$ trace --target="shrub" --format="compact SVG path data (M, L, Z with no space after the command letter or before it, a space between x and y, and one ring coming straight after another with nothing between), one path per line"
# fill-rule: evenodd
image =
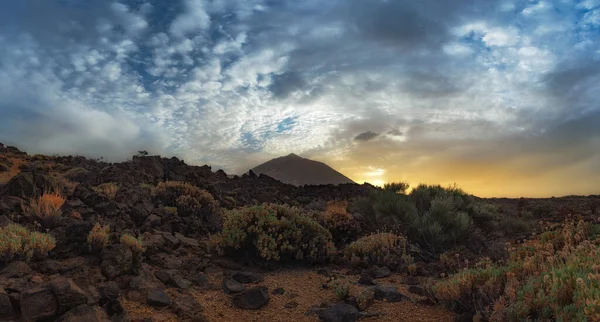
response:
M590 240L590 224L581 221L576 224L572 221L567 221L561 228L550 233L540 235L536 241L526 243L518 247L509 247L509 261L504 265L487 263L483 266L461 271L448 279L434 283L432 287L433 293L438 299L458 305L462 309L473 311L477 310L492 321L556 320L561 321L597 321L600 317L600 266L597 261L600 256L599 240Z
M22 226L12 223L0 228L0 262L7 262L16 259L23 259L27 260L36 254L41 256L45 255L56 246L56 240L50 235L38 232L31 232Z
M259 206L254 206L228 211L225 218L223 229L220 233L212 236L210 243L215 250L221 255L228 254L243 254L269 261L290 261L323 262L328 260L335 250L332 241L332 237L329 231L312 219L301 213L298 208L294 208L284 205L264 204Z
M505 234L509 235L522 234L530 231L530 225L525 221L517 217L512 216L508 215L504 215L500 221L500 227Z
M391 269L397 269L412 264L413 259L407 252L407 242L405 237L391 233L377 233L363 237L352 243L346 248L345 253L346 258L354 265L365 267L373 265L387 266Z
M498 222L500 215L497 206L489 203L481 202L475 202L468 207L468 212L473 220L474 224L481 228L487 232L491 232L495 231L498 227Z
M165 206L172 207L176 207L178 215L182 217L196 217L201 219L202 223L202 227L196 227L213 232L220 229L222 222L222 212L212 195L207 191L199 188L190 184L174 181L160 182L152 192L154 197Z
M110 200L114 200L115 197L119 189L119 187L117 183L109 182L111 183L105 183L101 184L96 187L92 188L97 192L103 194L109 198Z
M372 193L367 197L357 201L355 205L357 218L369 229L374 230L384 228L392 228L407 222L407 218L418 211L408 196L400 195L392 191L386 190L380 190Z
M129 234L123 234L120 239L120 243L130 250L134 253L136 254L140 254L144 252L145 248L143 247L143 243L142 236L136 238L133 236Z
M347 201L329 201L326 210L322 213L317 213L313 216L320 224L331 232L335 245L340 246L347 244L348 242L356 240L361 230L360 225L356 219L346 211Z
M96 223L91 230L88 235L87 241L90 246L93 250L100 250L107 246L109 242L109 238L110 226L108 225L101 225L100 223Z
M334 288L334 293L336 297L339 301L343 301L347 299L350 295L350 288L348 284L346 283L337 283Z
M390 191L397 194L405 194L409 187L409 184L405 182L399 182L395 183L385 183L383 189L387 191Z
M446 195L442 197L437 197L432 200L428 210L424 213L420 214L414 214L409 220L409 228L407 232L408 237L413 241L417 242L422 248L432 256L451 248L461 241L465 240L471 227L471 219L466 212L455 212L452 199Z
M25 214L31 216L41 223L46 228L52 228L58 225L62 218L62 212L61 208L65 201L65 197L58 192L46 192L39 197L30 200L29 205L23 205L23 207Z

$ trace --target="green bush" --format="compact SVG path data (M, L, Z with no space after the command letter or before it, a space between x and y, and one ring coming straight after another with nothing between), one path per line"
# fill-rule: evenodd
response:
M177 207L177 214L181 217L196 217L201 219L203 224L202 228L212 232L220 230L222 222L222 211L213 196L207 191L187 183L172 181L160 182L152 191L153 197L165 207Z
M22 226L11 223L4 227L0 227L0 263L18 259L29 260L33 255L44 256L51 250L55 248L56 242L54 238L50 235L38 232L32 232Z
M347 205L347 201L330 201L327 205L325 211L321 212L313 212L311 216L315 219L332 234L333 240L336 246L342 247L348 243L357 239L361 231L360 223L346 210Z
M413 259L407 252L407 242L405 237L391 233L376 233L371 235L363 237L352 243L345 249L345 257L354 265L364 267L369 267L373 265L387 266L388 268L396 270L408 265L412 264Z
M481 312L488 321L598 321L600 317L600 266L598 262L600 251L597 240L591 240L590 225L582 221L576 224L569 220L563 227L540 235L536 241L509 248L510 255L508 262L503 265L488 263L483 266L461 271L444 280L432 283L432 291L436 298L449 303L462 310Z
M331 233L314 220L301 213L298 208L294 208L284 205L265 204L257 206L248 207L227 211L222 231L211 237L210 244L219 255L247 255L252 257L274 262L287 261L324 262L328 260L335 250L333 245Z
M504 215L500 221L500 227L504 233L508 235L512 235L523 234L529 232L531 228L528 222L516 217L509 215Z

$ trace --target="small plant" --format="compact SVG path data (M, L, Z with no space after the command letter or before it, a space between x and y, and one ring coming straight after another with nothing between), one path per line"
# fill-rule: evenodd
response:
M103 183L96 187L94 187L94 190L99 193L103 194L109 198L110 200L114 200L115 197L119 189L119 188L118 184L110 182L111 183Z
M348 242L356 240L361 230L359 222L350 214L347 211L347 201L331 201L327 203L327 209L322 213L317 213L313 216L320 224L331 232L334 242L338 246L342 246L347 244Z
M284 205L266 204L259 206L247 207L227 212L222 231L211 237L210 243L213 249L221 255L227 254L234 255L245 255L273 262L286 261L326 262L335 251L330 232L315 221L304 214L300 213L299 209Z
M110 227L109 225L101 225L100 223L96 223L91 230L88 235L87 241L91 248L98 251L104 248L108 245L109 241L109 237Z
M334 293L336 297L339 301L344 301L349 297L350 293L350 289L349 284L345 283L337 283L334 288Z
M160 182L152 191L153 197L164 206L171 207L176 207L178 215L182 217L195 217L200 218L202 222L200 227L189 227L190 230L197 231L217 232L221 227L222 221L222 212L217 202L209 192L187 183L172 181Z
M398 269L412 264L413 258L407 252L407 242L405 237L391 233L377 233L363 237L352 243L346 248L345 255L350 262L355 265L366 267L374 265L386 266L392 269Z
M44 228L52 228L58 225L62 218L62 212L61 208L65 202L65 198L60 192L46 192L39 197L30 200L29 205L23 205L22 207L26 215L32 216L32 217L41 222Z
M134 253L136 254L140 254L144 252L145 248L143 247L143 243L142 236L136 238L133 236L129 234L123 234L120 239L120 243L129 249Z
M170 207L167 206L163 207L163 212L164 214L172 216L176 216L178 213L177 208L175 207Z
M23 226L11 223L4 227L0 228L0 262L7 262L12 260L21 258L25 260L29 260L34 255L44 256L56 246L56 240L50 235L38 232L31 232Z

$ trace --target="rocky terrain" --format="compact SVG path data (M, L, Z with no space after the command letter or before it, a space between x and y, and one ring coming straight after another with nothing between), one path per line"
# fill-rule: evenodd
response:
M478 259L505 260L507 242L523 243L536 230L533 226L540 220L560 222L574 213L591 222L598 216L598 197L484 201L455 190L425 187L408 195L405 187L388 187L384 190L368 185L346 184L297 187L254 172L231 179L224 171L213 172L209 166L191 166L178 159L139 155L123 163L108 163L83 157L31 155L0 143L0 321L359 321L472 321L489 317L485 310L447 300L434 284L439 279L467 268ZM437 223L422 221L416 226L398 224L405 205L400 200L411 200L410 213L425 221L441 201L435 198L423 206L418 192L427 191L453 195L451 215L468 221L464 224L453 221L445 224L463 235L445 230L436 235L454 237L442 240L417 237L426 235L416 227L436 227Z

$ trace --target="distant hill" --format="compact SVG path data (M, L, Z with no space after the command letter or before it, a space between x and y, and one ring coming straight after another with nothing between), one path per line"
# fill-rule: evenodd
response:
M273 159L254 168L251 170L257 175L264 174L276 179L284 183L288 183L296 186L309 185L336 184L354 183L352 180L325 164L320 162L304 158L292 153L286 156Z

